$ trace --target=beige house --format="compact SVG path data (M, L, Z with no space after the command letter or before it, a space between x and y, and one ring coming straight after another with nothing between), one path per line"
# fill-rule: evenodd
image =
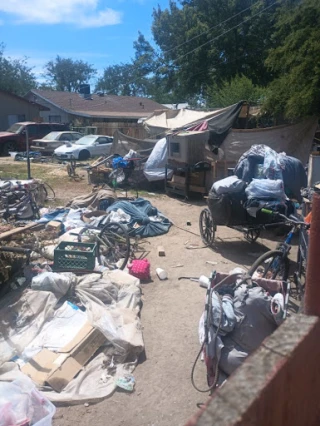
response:
M8 129L11 125L17 122L24 121L40 121L40 111L44 110L45 108L37 103L33 102L21 97L11 93L4 91L0 90L0 131L4 131Z

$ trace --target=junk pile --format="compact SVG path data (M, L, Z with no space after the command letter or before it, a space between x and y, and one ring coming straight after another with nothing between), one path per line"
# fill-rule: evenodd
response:
M225 225L229 226L266 224L273 221L273 216L263 211L263 208L289 216L295 211L294 199L298 202L302 201L300 190L306 186L307 178L305 170L302 164L298 159L288 156L284 153L279 154L267 146L263 145L253 145L249 150L241 156L234 171L234 175L218 181L213 184L208 197L208 205L216 225Z
M138 152L131 150L126 155L122 156L115 154L98 158L96 161L86 168L88 175L88 184L99 184L106 183L110 185L114 188L120 185L125 185L134 183L138 184L144 181L143 168L149 154L149 149L146 157L142 151Z
M227 378L245 361L248 356L258 348L266 337L270 335L286 319L289 290L286 284L280 281L265 279L256 274L251 279L241 268L237 268L228 275L214 272L208 282L205 308L199 323L199 337L201 348L194 365L193 372L200 355L206 364L209 390L213 389ZM193 379L194 386L198 389Z
M4 293L0 301L0 414L2 409L2 382L15 387L29 378L41 392L43 402L49 400L55 403L76 403L93 401L108 396L118 388L132 391L135 383L132 373L144 348L141 325L139 315L141 299L140 280L150 280L150 264L147 259L135 259L135 244L130 247L130 235L139 238L160 235L168 232L171 222L146 200L139 198L135 200L119 200L111 188L104 188L74 199L64 208L40 209L40 219L21 228L0 233L0 239L11 249L27 250L27 254L6 283L1 286Z

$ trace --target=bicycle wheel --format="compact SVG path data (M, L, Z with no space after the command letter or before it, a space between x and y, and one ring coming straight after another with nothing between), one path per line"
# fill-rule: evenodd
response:
M273 279L278 279L283 281L287 280L289 273L289 260L287 256L283 252L279 250L272 250L265 253L256 260L248 272L248 275L253 276L254 272L259 272L262 278Z
M256 241L259 238L261 231L259 228L251 228L253 229L248 229L246 233L245 234L245 238L248 242L252 243Z
M216 229L216 225L214 224L210 211L206 208L201 211L199 219L199 226L201 238L204 243L209 246L213 244L215 236Z
M104 226L101 231L98 237L98 260L100 264L106 266L111 269L124 269L128 261L130 253L130 239L128 233L126 229L123 225L119 223L111 222Z

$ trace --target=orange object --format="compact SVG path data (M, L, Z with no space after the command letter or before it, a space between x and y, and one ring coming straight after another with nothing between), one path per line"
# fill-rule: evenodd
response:
M312 212L313 211L309 212L307 216L306 216L304 220L305 222L306 223L311 224L312 220Z

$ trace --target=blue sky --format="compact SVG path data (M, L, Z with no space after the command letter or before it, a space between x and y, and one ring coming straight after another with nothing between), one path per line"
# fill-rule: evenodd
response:
M138 31L142 32L149 41L151 41L152 10L159 4L163 9L168 6L169 0L8 0L0 0L0 42L5 43L5 55L14 58L27 56L29 65L33 67L38 79L40 80L44 64L58 54L63 57L70 57L74 59L81 59L90 63L100 72L107 66L129 61L133 56L133 42L137 39Z

